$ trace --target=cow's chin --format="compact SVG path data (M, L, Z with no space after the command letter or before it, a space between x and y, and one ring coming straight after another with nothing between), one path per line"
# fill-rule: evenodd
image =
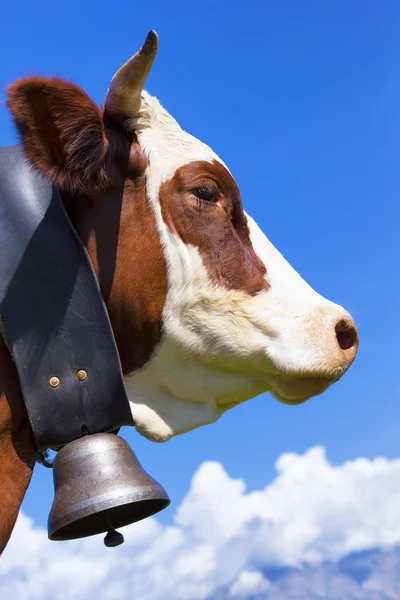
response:
M304 377L285 375L276 375L271 383L271 394L281 403L289 405L299 405L304 403L311 398L321 394L336 381L336 379L326 378Z

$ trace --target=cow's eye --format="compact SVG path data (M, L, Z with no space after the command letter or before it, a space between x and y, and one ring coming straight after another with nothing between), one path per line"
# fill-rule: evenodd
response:
M201 187L195 188L192 193L198 198L205 201L211 202L215 202L218 200L219 192L215 186L211 185L206 185Z

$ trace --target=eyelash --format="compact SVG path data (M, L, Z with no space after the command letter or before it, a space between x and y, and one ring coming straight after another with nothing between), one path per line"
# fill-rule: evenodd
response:
M211 185L205 185L194 189L192 193L200 200L207 202L215 202L218 200L219 192L215 186Z

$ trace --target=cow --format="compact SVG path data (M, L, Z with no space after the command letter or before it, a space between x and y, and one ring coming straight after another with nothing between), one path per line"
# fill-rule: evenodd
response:
M315 292L286 261L243 208L240 192L231 171L210 147L183 130L178 123L143 87L158 49L158 36L151 31L141 49L116 72L108 89L104 104L101 108L78 86L59 78L24 77L7 88L7 103L29 165L57 186L67 212L91 259L112 325L136 430L148 439L158 443L218 420L226 411L264 392L270 392L278 401L295 406L319 394L341 378L355 359L359 337L351 315L344 309ZM0 553L7 544L38 457L12 357L0 335Z

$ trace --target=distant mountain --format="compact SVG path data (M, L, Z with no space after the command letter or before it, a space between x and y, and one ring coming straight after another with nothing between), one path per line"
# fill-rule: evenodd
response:
M338 562L327 561L317 566L305 565L301 568L263 567L258 567L257 572L263 575L253 579L255 589L251 590L251 581L249 577L249 588L247 592L245 583L222 590L207 600L231 600L235 599L246 600L400 600L400 546L392 550L384 551L378 549L349 554Z

